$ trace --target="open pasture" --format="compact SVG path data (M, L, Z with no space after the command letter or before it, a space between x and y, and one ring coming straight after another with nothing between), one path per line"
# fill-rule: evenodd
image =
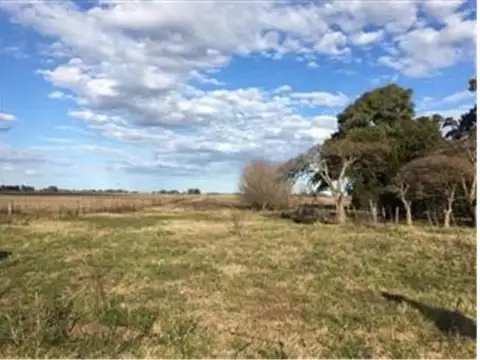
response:
M297 357L338 358L474 358L475 343L472 339L446 334L432 314L423 313L405 303L397 304L380 297L380 291L403 295L428 305L459 310L465 315L476 317L475 276L475 231L466 229L446 230L424 227L382 227L294 224L268 214L256 213L229 206L198 199L167 201L160 197L161 201L136 212L119 214L88 214L62 219L43 217L24 223L0 224L0 249L13 252L9 258L0 261L0 357L182 357L293 358Z

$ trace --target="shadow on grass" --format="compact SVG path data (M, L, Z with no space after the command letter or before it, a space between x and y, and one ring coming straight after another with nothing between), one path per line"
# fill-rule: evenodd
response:
M385 292L381 292L381 295L386 299L398 303L405 303L418 310L424 317L433 322L438 329L443 333L447 335L453 335L457 334L464 337L476 340L476 321L464 315L458 311L455 311L439 307L435 307L409 298L402 295Z
M12 254L12 253L8 251L0 250L0 260L5 260L9 258Z

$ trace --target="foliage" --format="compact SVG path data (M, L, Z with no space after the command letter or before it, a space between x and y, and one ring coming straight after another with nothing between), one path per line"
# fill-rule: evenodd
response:
M201 193L200 189L196 188L191 188L187 190L187 194L192 195L200 195Z
M283 168L289 178L307 176L311 182L317 185L316 190L328 189L335 195L335 183L348 182L342 188L351 194L353 206L363 208L369 206L373 211L380 207L386 209L389 214L393 214L395 208L402 207L404 214L411 216L413 210L418 217L418 209L425 208L427 202L431 203L431 197L417 197L421 182L437 194L447 192L455 198L448 203L465 204L473 218L476 202L476 176L474 172L476 165L476 118L476 105L458 120L444 119L439 115L415 117L412 98L414 92L410 89L404 89L395 84L391 84L367 92L358 98L337 116L338 131L323 143L313 147L307 152L289 160ZM455 175L455 180L447 182L438 180L432 185L433 180L449 171ZM416 177L411 174L421 167L425 171L420 182L418 171ZM470 91L476 91L476 79L472 79L469 84ZM442 127L448 128L446 136L442 136ZM447 191L454 182L455 192ZM415 194L411 193L415 187Z
M396 123L410 120L414 115L413 103L412 98L414 92L410 89L404 89L395 84L391 84L365 93L357 99L354 103L350 105L341 113L337 116L339 134L343 134L354 128L367 128L379 126L394 126Z

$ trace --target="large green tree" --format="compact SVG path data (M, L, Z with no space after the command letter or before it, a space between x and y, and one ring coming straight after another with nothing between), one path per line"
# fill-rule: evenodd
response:
M442 119L438 116L415 118L412 90L403 88L395 84L392 84L369 91L365 93L338 115L338 131L332 138L341 138L348 135L353 129L367 141L374 143L381 147L383 156L363 157L352 167L348 176L351 181L351 188L354 206L361 207L369 206L374 217L379 206L394 209L398 204L398 198L388 188L402 166L417 157L421 156L441 140L441 134L439 130L439 123ZM374 146L371 151L378 151Z
M301 155L295 159L294 173L305 174L308 167L311 180L318 185L318 189L332 188L325 179L325 173L318 169L327 169L332 184L343 183L342 190L349 189L354 205L358 207L370 207L375 221L378 207L384 207L392 209L401 204L398 193L392 190L390 185L402 166L414 159L425 154L442 139L438 123L442 120L439 116L415 118L412 96L412 90L402 88L394 83L386 86L366 92L358 98L337 116L338 131L315 151L322 153L322 166L311 167L313 156ZM333 154L327 149L344 148L347 142L349 145L349 158L354 161L342 162L338 155ZM347 180L349 186L344 186Z
M301 175L308 176L318 191L329 189L336 199L338 220L343 223L345 217L342 201L347 190L352 197L353 206L363 208L370 207L374 220L380 207L384 208L392 217L397 207L403 210L408 223L412 225L413 217L419 216L434 204L438 209L442 208L445 215L445 225L449 225L449 220L456 207L463 206L473 213L476 206L476 141L476 106L457 122L450 126L450 132L446 138L442 137L441 126L450 122L438 115L415 117L412 90L403 88L395 84L385 86L365 92L337 116L338 131L323 143L289 161L284 167L290 175L296 176ZM426 188L435 190L435 196L417 196ZM471 91L476 91L476 80L472 79L469 87ZM444 171L448 173L449 181L437 180L439 174L446 178ZM448 161L453 161L454 165L447 167Z
M399 122L411 120L414 116L413 91L410 89L405 89L395 84L391 84L366 92L362 95L337 116L338 128L338 134L334 136L341 135L354 128L369 128L379 126L394 126Z

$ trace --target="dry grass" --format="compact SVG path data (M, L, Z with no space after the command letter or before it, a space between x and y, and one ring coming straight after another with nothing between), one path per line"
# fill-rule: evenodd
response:
M48 217L73 217L88 214L104 213L117 214L134 212L157 206L203 207L204 208L210 204L210 207L229 206L237 202L236 196L230 195L217 195L213 196L203 195L162 195L140 194L130 194L110 195L106 194L98 195L44 195L40 194L34 195L0 195L0 219L5 219L13 216L14 218L27 217L33 219Z
M107 194L97 195L44 195L40 194L34 195L0 195L0 218L4 218L11 212L13 216L28 216L32 218L49 217L69 217L90 214L104 213L113 214L119 214L143 210L152 207L171 208L202 210L212 210L220 208L229 208L239 206L238 195L194 195L132 194L111 195ZM334 199L320 196L315 199L307 196L293 195L292 199L293 205L312 202L321 205L332 205Z
M441 333L431 321L410 307L388 303L376 295L383 290L399 293L433 305L453 308L458 304L462 312L474 316L476 312L475 281L475 234L473 230L439 231L429 229L379 228L300 225L236 209L201 210L190 207L179 211L171 204L128 215L117 216L91 215L55 222L39 219L24 225L3 225L0 230L0 249L13 251L13 257L0 263L0 357L198 357L283 358L289 357L346 358L386 357L391 358L475 358L475 342Z
M89 196L71 195L0 195L0 214L6 214L11 211L15 215L27 215L35 217L56 216L76 216L89 213L109 212L113 212L117 213L138 211L146 207L157 205L181 198L178 196L165 196L139 195L93 195Z

